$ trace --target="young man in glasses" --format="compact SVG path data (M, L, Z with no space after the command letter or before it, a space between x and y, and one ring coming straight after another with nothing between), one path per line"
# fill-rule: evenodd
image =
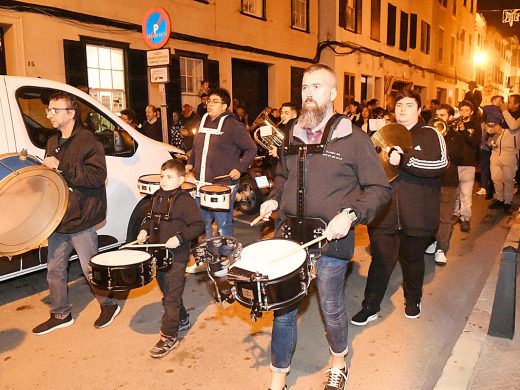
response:
M34 334L41 335L74 324L68 297L68 262L73 249L76 250L84 276L88 276L88 263L93 256L97 254L98 246L96 225L105 219L107 205L105 183L107 172L103 146L92 133L81 125L79 104L73 97L63 92L51 95L46 114L53 128L59 130L58 134L50 138L47 143L43 164L60 172L66 181L69 189L67 209L60 224L48 239L47 279L51 301L50 318L32 330ZM94 324L95 328L102 328L110 324L120 311L120 308L114 299L101 296L95 287L89 284L101 306L101 314Z
M219 234L223 236L233 236L232 220L234 199L236 194L238 183L241 173L245 172L254 159L257 151L257 146L245 129L244 124L238 121L228 109L231 102L230 93L226 89L217 88L210 91L207 103L207 113L202 117L197 134L194 139L192 151L186 166L186 172L193 171L196 179L204 186L207 182L231 187L230 211L214 211L203 209L201 211L205 221L205 227L206 239L213 236L212 220L216 222ZM226 178L214 180L219 176L227 176Z

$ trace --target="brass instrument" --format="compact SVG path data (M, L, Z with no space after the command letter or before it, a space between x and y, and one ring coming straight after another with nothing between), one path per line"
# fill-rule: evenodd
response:
M284 138L283 132L277 128L275 124L262 111L258 116L253 123L252 127L253 135L254 140L267 151L268 151L273 147L277 148L282 146Z
M428 125L434 128L444 137L445 137L448 131L448 126L444 120L442 118L438 117L433 117L428 123Z
M458 127L461 122L462 122L469 118L467 117L460 116L458 117L448 121L447 125L449 130L450 129L457 130Z
M395 123L391 123L384 126L372 135L371 139L376 149L377 154L380 161L388 178L389 182L393 181L399 174L399 168L390 164L388 153L392 147L398 146L405 152L412 150L412 138L409 130L403 125Z

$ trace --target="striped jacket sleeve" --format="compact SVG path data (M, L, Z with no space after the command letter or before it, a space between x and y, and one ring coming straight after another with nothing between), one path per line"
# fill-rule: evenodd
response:
M420 177L437 177L445 170L448 165L448 159L447 150L444 138L436 129L428 126L418 127L416 132L412 133L412 137L414 146L411 150L403 154L400 164L400 169L404 170L412 175Z

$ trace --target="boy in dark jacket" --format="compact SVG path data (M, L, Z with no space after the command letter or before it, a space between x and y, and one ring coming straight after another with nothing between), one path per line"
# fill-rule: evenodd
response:
M164 270L160 270L157 274L157 280L163 294L164 313L162 318L161 335L160 339L150 351L150 356L154 358L162 358L178 345L178 331L188 329L190 325L189 316L182 302L182 296L185 284L185 269L189 259L189 252L192 240L196 238L204 232L204 221L195 200L187 192L178 189L184 180L185 168L181 162L174 160L168 160L161 167L160 189L152 196L152 209L137 238L138 242L143 243L148 239L148 243L163 243L173 257L172 264Z

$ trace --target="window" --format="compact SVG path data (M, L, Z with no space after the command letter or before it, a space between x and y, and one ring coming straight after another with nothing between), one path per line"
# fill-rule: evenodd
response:
M444 31L443 29L439 29L438 42L438 62L443 62L443 56L444 38Z
M431 26L427 23L425 21L421 21L421 47L420 49L423 53L428 54L430 53L430 32Z
M345 108L351 103L355 100L355 75L346 73L344 76L344 89L343 108Z
M467 0L463 0L463 6L466 7L467 7Z
M380 41L380 29L381 7L381 0L371 0L371 39L378 41Z
M452 12L454 16L456 16L457 6L457 0L453 0L453 5Z
M242 0L241 11L244 14L260 18L265 19L265 0Z
M45 148L48 138L57 133L46 116L45 109L48 105L50 96L60 91L49 88L33 87L22 87L16 91L16 98L31 142L37 147L42 149ZM120 155L125 157L129 157L134 154L136 146L135 142L128 133L120 128L109 118L103 113L83 100L77 98L80 108L80 117L83 125L94 134L99 141L103 144L106 155L111 156Z
M123 49L92 45L86 44L88 82L91 95L113 112L120 112L126 105L125 80L124 57L124 53Z
M387 31L387 45L391 46L395 46L396 36L396 7L393 5L389 3L388 6L388 10Z
M455 38L454 36L450 36L450 66L454 66L455 64L455 57L456 45Z
M460 53L460 55L464 56L465 54L465 30L463 29L462 28L459 34Z
M438 0L440 5L446 8L447 8L447 0Z
M362 8L361 6L362 0L339 0L339 25L346 29L357 33L361 33Z
M417 36L417 14L411 14L410 17L410 37L409 46L412 50L416 48Z
M291 27L296 29L305 31L309 31L308 18L309 0L291 0Z
M204 79L203 74L203 60L194 58L184 57L179 57L180 65L181 87L181 93L184 94L197 95L200 87L200 81Z
M473 49L472 45L473 45L472 35L470 34L468 34L468 53L471 59L472 57Z
M409 15L406 13L401 11L400 16L400 38L399 49L403 51L407 51L408 31L408 23Z

